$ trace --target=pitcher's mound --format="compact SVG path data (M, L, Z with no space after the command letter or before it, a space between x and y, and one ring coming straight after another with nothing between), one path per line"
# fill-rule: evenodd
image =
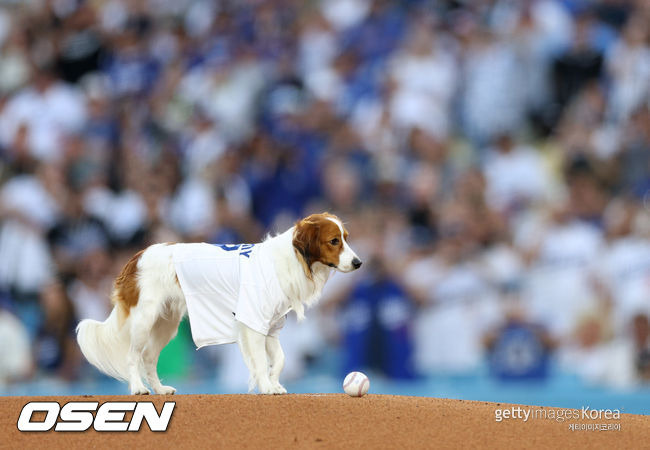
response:
M621 414L619 419L608 418L603 414L598 418L583 417L581 411L572 412L563 420L557 419L559 409L433 398L373 395L355 399L344 394L276 396L246 395L197 395L155 396L13 397L0 398L0 447L24 448L131 447L158 448L290 448L295 447L354 448L504 447L513 445L531 447L550 446L568 448L576 444L599 447L638 448L650 442L650 416ZM20 433L15 425L23 404L34 401L57 401L62 405L68 401L153 401L160 413L164 401L176 401L176 406L167 432L151 432L144 423L140 432L125 433L88 431L83 433ZM531 411L524 422L525 410ZM504 419L497 423L497 416Z

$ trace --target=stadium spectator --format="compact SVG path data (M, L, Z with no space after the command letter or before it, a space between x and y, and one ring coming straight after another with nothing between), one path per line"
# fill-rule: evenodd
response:
M486 198L493 209L506 213L511 213L524 208L531 203L543 203L550 195L551 187L547 170L541 157L535 149L519 145L514 140L513 136L504 133L496 139L495 145L486 152L486 161L484 167L484 171L486 178Z
M58 216L60 207L56 193L61 190L61 172L52 166L40 165L34 167L33 163L30 168L24 168L5 181L0 192L0 197L3 219L0 234L0 284L3 290L11 291L16 300L35 299L43 284L52 277L52 255L47 245L45 234L54 224Z
M490 368L492 375L503 381L524 380L546 380L549 376L550 356L555 344L548 334L544 327L526 320L522 310L514 308L507 313L504 323L486 335L485 342L489 354Z
M648 41L650 30L647 20L643 16L630 18L626 23L619 39L614 45L607 56L606 67L612 84L609 107L612 118L617 121L623 121L642 105L650 93L650 50L648 46Z
M112 306L108 300L112 286L111 276L114 275L111 265L109 253L103 247L96 247L79 255L74 268L76 276L66 290L75 311L75 319L78 321L84 318L89 318L102 321L109 315Z
M81 355L76 342L74 332L76 324L74 309L66 293L65 288L61 283L55 281L44 286L41 292L40 301L43 312L43 322L37 333L34 345L34 357L37 369L46 374L56 375L66 380L77 378Z
M567 335L573 330L580 315L598 305L599 299L595 293L590 275L603 244L600 230L592 225L576 218L574 212L567 208L556 210L549 224L545 226L540 236L531 235L520 237L531 262L524 289L524 301L527 302L533 318L548 326L553 336L558 337Z
M449 38L437 34L431 24L424 21L417 21L409 30L405 43L402 49L396 53L388 69L391 82L395 84L390 103L391 116L395 126L406 130L415 127L425 130L437 138L446 138L450 131L451 103L454 96L459 75L456 58L452 52L454 47L453 43Z
M630 387L638 381L636 366L640 352L636 342L627 335L617 337L613 334L609 316L606 312L595 310L584 313L578 320L574 331L574 335L561 349L559 353L560 364L568 371L577 374L580 379L590 385L601 385L621 388Z
M648 315L644 313L640 313L635 315L632 321L632 336L633 344L635 349L637 374L640 380L646 382L650 380L650 320Z
M413 304L405 291L388 272L388 262L379 256L375 256L366 263L369 267L342 306L343 336L342 342L344 351L342 373L345 374L355 370L364 369L376 370L390 378L401 379L409 379L415 376L413 356L412 327Z
M6 309L7 303L7 299L2 297L2 305L0 305L0 340L3 344L0 349L0 389L4 388L8 383L24 380L30 376L33 370L33 360L28 331L19 319Z
M595 25L593 15L588 10L579 14L575 20L572 40L569 46L553 63L553 78L555 99L561 110L581 91L588 82L599 78L603 69L603 57L602 52L595 44L593 37Z
M417 370L421 373L444 372L457 373L477 369L481 365L483 336L499 317L499 306L493 289L482 272L477 261L472 258L478 244L471 234L470 211L467 207L447 203L440 212L439 236L434 257L427 255L410 263L405 272L406 283L423 305L415 319L415 361Z
M28 148L31 155L38 160L50 163L58 161L62 159L63 140L66 135L79 132L86 120L86 110L85 99L77 88L64 82L58 78L55 68L51 65L33 67L31 82L13 95L8 101L0 117L0 142L5 148L10 147L19 134L25 129Z
M607 237L607 243L598 259L594 275L604 290L604 294L612 304L614 324L619 332L623 332L631 321L634 314L644 310L650 313L650 306L648 302L650 286L647 281L650 276L650 253L649 242L641 236L635 224L638 213L638 206L632 199L617 199L610 202L605 213L605 222Z
M504 40L488 29L474 24L468 32L463 50L464 84L464 93L462 99L462 111L465 130L468 136L480 144L486 143L499 134L515 132L522 126L526 111L526 97L523 91L522 73L519 66L515 50L511 41Z

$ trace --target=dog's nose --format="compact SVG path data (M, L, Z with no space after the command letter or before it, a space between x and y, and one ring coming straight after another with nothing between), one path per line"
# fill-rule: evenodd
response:
M355 268L353 269L357 269L362 266L362 261L359 259L355 257L352 261L352 266Z

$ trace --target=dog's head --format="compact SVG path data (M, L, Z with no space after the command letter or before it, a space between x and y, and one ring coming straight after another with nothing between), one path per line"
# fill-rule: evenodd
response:
M293 234L293 245L299 256L305 264L307 275L311 276L313 263L319 262L342 272L350 272L359 268L363 264L347 243L348 233L340 219L332 214L323 213L321 214L313 214L297 222Z

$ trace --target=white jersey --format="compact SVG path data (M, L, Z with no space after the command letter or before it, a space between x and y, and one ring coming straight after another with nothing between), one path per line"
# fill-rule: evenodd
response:
M215 245L203 243L195 244L174 244L173 249L173 261L178 280L186 300L192 336L197 347L236 342L237 338L236 321L240 321L252 329L266 335L276 335L284 324L284 319L289 310L289 301L281 289L271 258L264 246L259 244Z

